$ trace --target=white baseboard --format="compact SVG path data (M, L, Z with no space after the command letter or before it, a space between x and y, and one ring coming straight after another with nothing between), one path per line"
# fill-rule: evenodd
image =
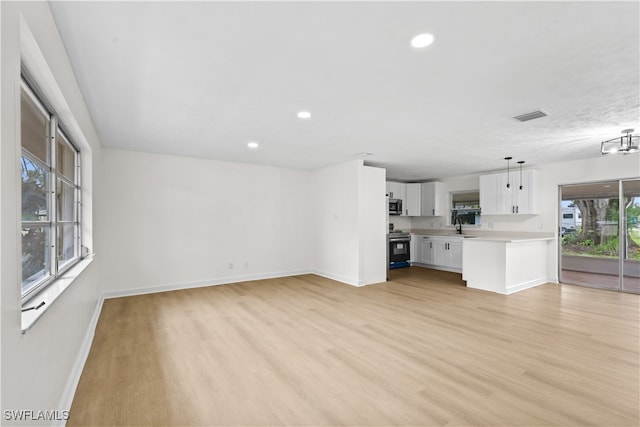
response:
M193 282L170 284L156 286L143 288L120 290L107 292L103 293L103 298L106 299L155 293L204 287L236 283L248 281L269 279L307 274L311 274L312 270L295 270L293 271L276 272L268 273L236 276Z
M311 273L320 276L333 280L353 286L360 287L365 285L364 283L347 278L343 276L338 275L317 270L312 270Z
M461 268L449 267L438 265L425 264L421 263L414 262L410 265L418 267L451 272L456 273L462 273L462 269Z
M543 284L551 282L554 283L550 279L545 277L545 278L536 279L526 282L511 286L506 289L505 295L508 295Z
M90 351L98 321L100 317L104 299L101 295L97 303L80 348L60 401L58 408L63 411L70 411L76 391L78 385L87 359ZM59 420L54 422L53 426L65 426L67 421Z

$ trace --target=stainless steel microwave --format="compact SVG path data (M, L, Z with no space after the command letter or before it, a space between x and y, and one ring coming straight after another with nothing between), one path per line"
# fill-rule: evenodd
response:
M401 215L402 213L402 200L400 199L389 199L389 215Z

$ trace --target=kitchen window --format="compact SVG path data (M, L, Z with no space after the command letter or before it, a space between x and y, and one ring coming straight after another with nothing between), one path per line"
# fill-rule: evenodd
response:
M479 203L479 190L474 191L454 192L450 193L451 206L450 211L450 224L452 225L456 224L456 220L465 225L480 225L481 210Z
M34 87L23 76L21 88L21 108L20 112L21 128L21 229L21 292L22 300L26 301L50 284L61 274L80 260L80 178L79 151L65 133L62 126L53 110L47 107L44 98L37 95Z

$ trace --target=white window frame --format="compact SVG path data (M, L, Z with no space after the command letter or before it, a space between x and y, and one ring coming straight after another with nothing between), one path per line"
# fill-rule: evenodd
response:
M82 227L81 210L81 180L80 151L68 136L53 109L48 106L44 97L39 95L36 85L23 73L21 77L21 97L26 94L49 120L48 138L49 164L44 163L24 147L21 139L21 157L25 157L47 171L48 175L48 190L49 194L48 221L24 221L20 215L20 230L25 227L45 227L49 229L48 248L49 270L45 276L24 292L22 290L23 281L21 273L20 277L21 297L24 312L37 307L24 307L25 303L39 294L57 280L61 275L80 262L82 258L82 238L81 233ZM59 180L74 188L73 215L74 221L62 221L57 217L58 207L58 196L57 185ZM58 254L58 228L65 225L74 225L74 255L63 263L59 263ZM59 142L72 149L75 155L74 164L74 170L75 183L58 172L56 155ZM22 243L20 239L20 253L22 253ZM22 273L22 264L19 269Z
M448 205L449 217L447 220L447 225L454 226L453 219L457 214L457 210L455 208L453 204L454 195L462 194L475 193L479 194L479 190L474 189L470 190L463 190L453 191L449 192L449 203ZM464 224L465 228L469 227L474 228L480 228L482 224L482 215L481 210L478 213L478 217L479 223L475 224ZM468 210L473 210L477 208L475 208Z

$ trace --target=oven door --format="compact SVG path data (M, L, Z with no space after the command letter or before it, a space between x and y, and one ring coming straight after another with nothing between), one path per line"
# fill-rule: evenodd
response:
M400 238L396 239L389 239L389 259L390 263L399 262L405 262L409 261L410 257L410 239L404 238Z

